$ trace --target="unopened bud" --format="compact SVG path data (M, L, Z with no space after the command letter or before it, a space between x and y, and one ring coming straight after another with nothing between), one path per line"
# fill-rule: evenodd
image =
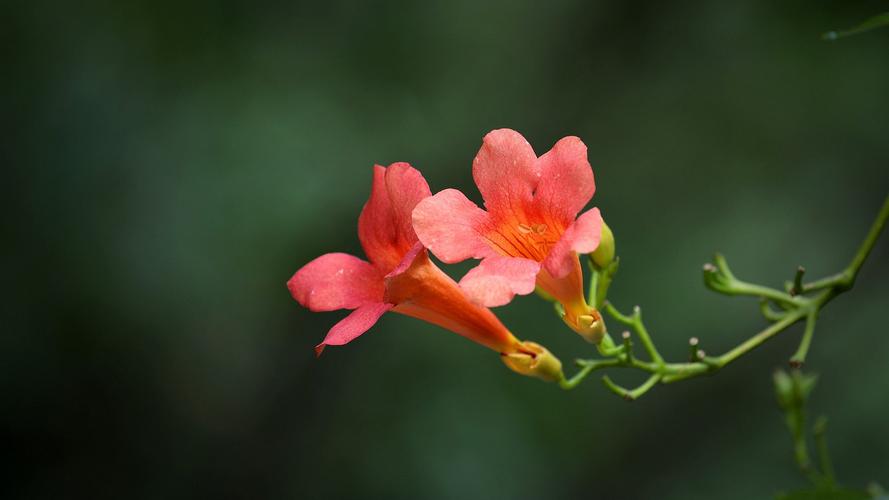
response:
M783 371L779 370L774 373L774 384L778 401L782 408L786 410L802 408L805 402L815 385L817 378L815 375L804 374L798 370L794 370L789 374Z
M712 290L722 293L727 293L729 290L729 277L722 273L718 267L710 263L705 263L702 268L704 281L705 285Z
M542 346L534 342L526 341L521 343L519 348L516 352L510 353L502 353L501 358L507 367L520 374L537 377L546 381L558 381L564 379L562 368L562 364L559 359Z
M595 265L601 268L605 268L614 260L615 252L615 243L613 234L609 227L603 220L601 230L600 242L596 249L590 256Z

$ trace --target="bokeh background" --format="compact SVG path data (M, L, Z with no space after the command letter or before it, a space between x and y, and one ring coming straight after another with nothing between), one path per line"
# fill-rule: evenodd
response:
M683 359L692 335L711 353L721 352L763 326L755 301L717 296L703 289L699 268L716 249L726 253L738 276L779 286L802 263L816 277L846 265L889 189L889 29L829 43L818 39L823 31L850 26L886 8L882 2L482 2L455 0L422 2L13 2L4 7L2 102L5 193L0 419L5 462L0 488L3 498L498 498L752 499L803 486L771 387L771 374L797 347L799 326L712 377L658 388L632 405L618 399L593 379L571 392L508 372L492 352L410 318L388 315L365 336L316 360L311 349L343 313L311 314L292 300L283 284L300 266L326 251L359 252L356 219L369 191L372 165L407 160L423 171L434 190L458 186L478 201L469 168L485 132L502 126L520 130L541 154L563 135L578 135L586 142L599 186L594 202L615 230L622 267L610 297L624 310L641 303L655 339L668 358ZM807 367L821 375L811 410L831 417L829 439L839 476L847 486L889 481L889 328L889 237L883 235L853 291L833 302L821 317ZM533 296L497 311L518 336L542 342L566 361L593 351L561 325L548 305ZM629 385L635 374L620 372L613 376Z

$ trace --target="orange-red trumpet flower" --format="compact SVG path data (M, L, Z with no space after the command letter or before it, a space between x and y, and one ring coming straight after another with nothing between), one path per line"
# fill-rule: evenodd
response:
M331 253L320 256L297 271L287 284L291 294L299 303L313 311L327 311L339 309L353 309L352 313L335 325L315 350L319 355L325 346L346 344L364 333L387 311L408 315L443 327L500 353L505 364L517 372L550 380L562 379L561 362L544 348L532 342L520 342L489 309L471 301L460 287L430 260L425 247L419 242L412 226L411 214L417 204L432 194L421 173L406 163L396 163L386 168L375 165L371 195L359 218L358 231L362 246L370 262L342 253Z
M481 209L458 190L446 189L420 202L413 212L413 224L420 242L445 263L455 263L471 258L483 260L460 281L461 286L476 303L491 307L507 304L517 294L529 294L538 286L563 305L566 323L590 341L598 343L605 331L600 313L586 303L578 253L592 253L599 244L603 223L598 208L593 208L577 216L594 194L595 184L585 145L576 137L566 137L557 142L551 150L539 158L522 135L511 129L499 129L487 134L473 164L473 176L484 200L485 210Z

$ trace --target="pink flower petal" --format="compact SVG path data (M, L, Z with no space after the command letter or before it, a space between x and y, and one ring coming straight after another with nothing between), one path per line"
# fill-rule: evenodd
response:
M550 251L544 263L544 267L554 278L562 278L571 272L574 258L573 253L584 254L593 252L598 246L601 235L602 219L598 208L593 208L579 216L567 229Z
M539 158L538 163L541 173L541 179L537 187L534 202L540 212L551 214L555 219L569 223L592 197L595 191L594 175L587 158L587 148L578 137L565 137L557 142L550 151Z
M321 353L327 345L343 345L348 343L364 333L377 322L381 315L393 307L393 304L379 303L369 303L362 305L336 324L330 329L323 342L317 345L315 348L316 355L320 356Z
M499 129L489 133L484 137L482 146L473 162L473 177L482 195L487 209L496 219L500 213L510 214L524 211L526 206L531 202L534 191L540 178L540 172L534 150L521 134L511 129Z
M401 238L412 243L416 242L417 238L412 225L412 212L420 201L432 195L429 186L420 172L406 163L401 162L390 165L386 170L386 186L391 202L393 223L397 225L397 229Z
M474 302L487 307L494 307L508 304L516 294L523 295L534 292L536 277L540 269L540 264L530 259L508 257L493 255L486 258L476 267L470 270L460 281L460 286L470 298Z
M375 164L371 194L360 215L358 227L360 241L370 261L385 274L392 270L417 241L412 225L411 213L419 201L431 195L428 185L420 172L405 163L395 163L387 168Z
M471 258L482 258L492 253L491 248L483 241L482 229L489 224L489 217L487 213L465 197L462 192L454 189L446 189L429 198L422 200L413 211L413 225L419 240L434 254L445 263L455 263Z
M330 253L321 256L308 263L295 273L287 285L294 299L312 311L329 311L339 309L354 309L369 302L381 302L384 291L383 278L379 271L369 263L354 256L343 253Z
M390 279L407 272L417 258L425 249L422 243L417 242L403 257L400 263L389 273L384 277L384 281Z

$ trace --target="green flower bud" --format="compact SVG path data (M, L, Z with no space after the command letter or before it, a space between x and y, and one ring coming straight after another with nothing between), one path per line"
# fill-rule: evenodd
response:
M785 410L797 410L803 407L817 380L817 376L803 373L798 370L795 370L789 374L783 370L779 370L774 373L774 384L777 398L780 406Z
M590 256L594 264L600 268L605 268L614 260L615 252L615 243L613 234L609 227L603 220L602 224L600 241L597 248Z

